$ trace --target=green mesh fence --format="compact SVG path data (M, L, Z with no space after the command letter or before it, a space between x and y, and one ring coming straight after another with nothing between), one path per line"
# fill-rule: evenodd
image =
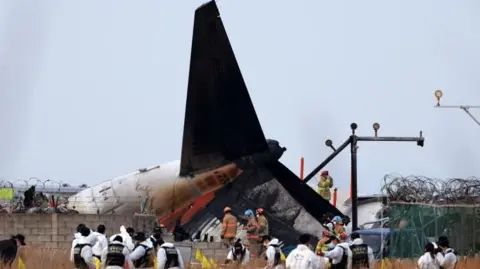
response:
M440 235L444 235L448 236L451 246L461 255L465 255L469 256L474 254L480 252L480 206L474 205L442 205L390 203L389 208L390 227L389 250L390 257L409 258L418 257L424 253L424 246L428 241L435 242Z

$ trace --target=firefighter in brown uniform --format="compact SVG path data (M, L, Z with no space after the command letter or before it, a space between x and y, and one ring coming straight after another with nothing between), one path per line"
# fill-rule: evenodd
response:
M245 211L245 216L247 217L248 221L248 222L246 226L247 238L249 244L249 248L252 258L255 258L259 256L259 244L260 246L258 233L259 229L259 225L252 210L250 210L250 209Z
M259 250L258 254L261 256L265 253L266 249L266 248L263 244L263 237L269 235L269 224L267 218L265 217L263 208L259 208L256 210L259 227L258 231L259 243Z
M237 218L231 214L231 208L229 207L225 207L224 210L225 215L222 222L222 226L221 237L224 243L228 247L232 246L237 233Z

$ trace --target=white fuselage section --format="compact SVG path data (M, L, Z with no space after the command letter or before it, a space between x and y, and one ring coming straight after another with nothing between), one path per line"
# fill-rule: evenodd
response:
M73 196L69 197L69 208L73 209L82 214L107 214L111 213L120 214L131 214L140 212L141 206L149 196L150 191L171 183L178 179L180 168L180 160L167 163L142 169L133 173L117 177L97 184L85 189Z
M146 200L150 197L151 191L168 185L175 184L175 180L186 180L179 177L180 165L180 160L167 163L142 169L132 173L114 178L89 187L74 195L69 198L69 208L73 209L82 214L132 214L141 212L142 204L146 204ZM373 202L358 206L358 220L359 224L376 220L376 213L380 210L382 206L380 202ZM342 213L351 217L351 208L349 205L345 206L341 201L345 201L347 197L344 193L339 192L337 206ZM347 227L348 231L352 227Z

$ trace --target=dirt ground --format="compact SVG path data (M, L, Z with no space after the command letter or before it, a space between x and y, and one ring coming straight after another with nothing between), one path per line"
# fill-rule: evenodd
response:
M73 269L74 267L69 260L69 250L64 250L40 248L29 248L25 250L28 258L25 261L26 269ZM377 263L376 269L413 269L417 267L416 261L408 260L396 260L392 261L388 261L384 262L384 267L382 268L381 263ZM480 258L461 258L455 269L480 269ZM264 261L254 261L254 263L248 266L242 266L243 269L263 268L265 264ZM194 269L200 269L201 265L193 263L187 267ZM221 265L219 260L219 268L232 268L228 266ZM18 262L15 261L13 268L18 269Z

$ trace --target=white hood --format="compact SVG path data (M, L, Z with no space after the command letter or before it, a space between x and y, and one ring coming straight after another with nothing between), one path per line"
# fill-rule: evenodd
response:
M102 235L101 234L97 232L91 231L90 235L85 238L88 242L93 246L97 243L98 239L98 235ZM78 239L83 238L84 238L81 234L82 233L76 233L74 234L74 238L78 240Z
M121 236L123 240L123 244L131 251L133 250L135 246L131 237L127 232L125 226L122 225L120 228L120 232L121 233L112 235L109 239L110 242L112 242L114 238L118 235L120 235Z
M267 246L274 245L279 245L279 240L277 238L273 238L267 245Z
M355 239L350 243L353 245L358 245L363 244L363 239L361 238L357 238Z
M165 247L170 248L174 247L174 244L166 242L159 247Z

